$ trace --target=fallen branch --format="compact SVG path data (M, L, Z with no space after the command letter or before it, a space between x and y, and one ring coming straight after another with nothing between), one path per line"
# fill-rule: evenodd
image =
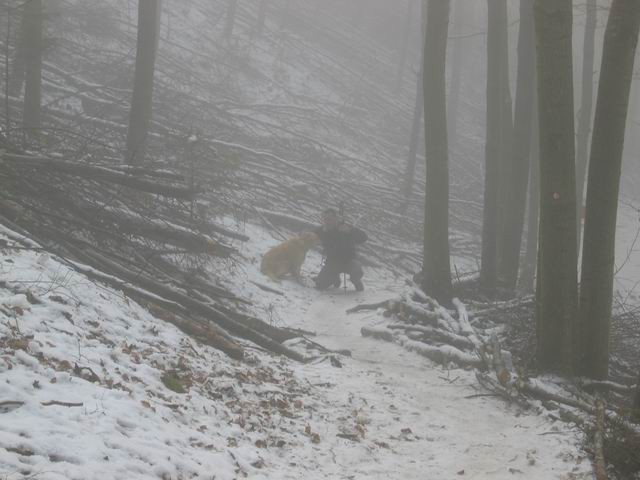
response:
M47 169L71 175L109 182L135 189L139 191L157 194L178 199L192 200L199 190L187 187L181 186L157 183L125 173L101 167L71 162L50 158L9 153L5 153L0 157L1 161L18 168L32 168Z
M76 403L72 403L59 401L55 400L45 402L41 402L42 407L43 406L61 406L70 408L73 407L82 407L83 403L82 402Z

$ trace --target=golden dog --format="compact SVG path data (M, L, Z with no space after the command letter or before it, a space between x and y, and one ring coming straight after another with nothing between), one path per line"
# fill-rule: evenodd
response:
M308 250L319 243L320 239L314 232L305 232L274 247L267 251L263 257L261 264L261 272L273 280L278 281L283 278L290 273L296 280L300 280L300 271Z

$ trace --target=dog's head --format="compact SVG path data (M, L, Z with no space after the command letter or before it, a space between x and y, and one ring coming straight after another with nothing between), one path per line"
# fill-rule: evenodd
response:
M300 234L298 238L302 241L307 248L311 248L316 245L320 244L320 239L318 235L313 232L305 232L301 234Z

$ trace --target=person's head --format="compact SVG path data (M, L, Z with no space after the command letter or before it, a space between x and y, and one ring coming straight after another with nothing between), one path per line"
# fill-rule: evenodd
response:
M323 226L329 229L336 228L339 224L339 219L338 214L336 210L332 208L326 208L322 213L322 222Z

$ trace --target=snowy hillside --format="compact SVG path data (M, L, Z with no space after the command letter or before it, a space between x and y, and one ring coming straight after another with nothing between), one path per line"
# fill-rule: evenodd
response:
M299 478L453 478L459 475L468 478L591 478L589 462L578 448L579 437L568 425L521 412L475 390L472 372L444 369L395 345L361 337L360 330L368 315L345 315L347 307L392 293L402 287L382 271L365 294L336 291L324 295L287 281L285 297L257 289L248 293L258 309L270 311L274 322L318 333L313 340L333 349L350 349L354 357L324 355L307 365L287 361L254 349L246 361L238 362L191 339L118 292L91 281L36 246L24 247L17 234L5 230L2 236L0 351L0 478L76 479ZM245 254L247 258L234 275L265 284L256 267L261 250L274 242L265 231L249 226L253 240ZM317 255L309 261L308 274L317 267Z

